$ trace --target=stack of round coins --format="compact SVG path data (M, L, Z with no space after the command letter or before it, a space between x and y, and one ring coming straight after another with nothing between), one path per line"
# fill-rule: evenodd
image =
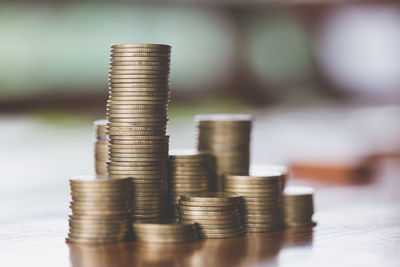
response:
M69 220L69 232L67 241L81 243L103 243L120 242L126 240L129 227L130 201L130 179L113 179L103 176L88 176L86 177L75 177L70 180L70 184L72 200L70 206L72 213Z
M212 176L213 172L211 163L212 159L210 152L199 152L195 150L175 150L170 152L168 163L168 187L170 208L169 209L169 214L170 218L178 218L177 207L178 201L181 194L207 192L209 189L209 181Z
M195 121L197 128L197 148L201 151L209 151L215 156L216 164L216 191L223 191L222 179L224 174L248 175L249 169L249 162L250 140L252 121L252 115L228 114L212 114L210 115L198 115L195 117Z
M282 190L284 189L287 181L289 177L289 174L288 167L284 165L276 164L252 164L250 167L250 173L259 173L265 170L272 171L276 171L281 173L282 185Z
M309 187L297 186L289 186L285 188L283 196L284 202L284 217L286 226L291 227L305 227L314 226L317 224L311 220L314 212L313 196L314 192L313 188Z
M251 173L251 176L246 176L226 175L224 179L224 184L225 192L234 193L242 197L243 198L242 207L242 211L244 220L244 224L247 232L265 232L283 229L284 227L283 220L282 205L281 173L274 171L269 171L265 170L260 173Z
M152 242L167 243L182 242L186 242L193 241L198 239L198 235L194 224L163 224L141 223L133 223L133 230L136 241Z
M225 238L236 237L244 235L245 231L242 226L240 207L241 198L237 195L220 192L208 192L210 193L187 194L181 195L178 208L179 214L179 221L183 223L197 223L200 237L205 238Z
M165 214L165 207L169 137L165 135L167 122L167 108L169 100L169 76L170 54L171 47L167 45L149 44L119 44L111 46L111 59L109 77L109 99L107 103L107 133L109 137L109 161L107 165L108 174L113 178L132 177L132 192L133 196L132 211L132 219L136 222L160 222Z
M105 120L98 120L94 121L94 128L96 140L94 145L95 145L94 153L95 155L95 171L97 175L105 175L107 174L107 170L106 163L108 160L108 137L106 134L106 128L107 120L103 119Z

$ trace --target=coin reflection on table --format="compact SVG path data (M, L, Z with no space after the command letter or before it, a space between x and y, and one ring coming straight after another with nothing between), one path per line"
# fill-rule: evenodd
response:
M284 232L284 246L287 247L299 247L312 246L313 242L313 237L314 229L310 227L295 227L293 228L287 228Z
M277 257L283 244L284 238L284 231L276 231L278 232L258 233L248 233L246 236L247 241L246 260L242 266L247 266L255 264L258 262L260 262L277 265ZM275 240L272 243L271 240Z
M122 267L127 266L131 266L132 260L131 246L127 243L108 244L100 245L81 244L75 243L68 243L70 251L70 262L73 267L106 267L117 266Z
M190 266L190 261L191 257L196 250L200 250L203 244L200 242L174 243L161 243L139 242L135 242L133 249L131 266Z
M206 239L202 241L203 245L201 249L195 251L191 257L189 266L197 267L201 267L205 266L209 267L218 266L240 266L242 261L246 254L244 253L247 249L248 245L248 239L241 237L235 237L237 238L219 239Z

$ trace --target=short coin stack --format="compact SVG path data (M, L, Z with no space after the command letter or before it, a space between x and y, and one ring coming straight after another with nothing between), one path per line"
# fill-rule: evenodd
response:
M106 163L108 160L108 137L106 134L106 128L107 120L97 120L95 121L94 122L94 128L96 137L94 153L95 155L95 171L97 175L105 175L107 174L107 170Z
M179 219L181 223L197 223L199 229L200 237L205 238L228 238L241 236L245 234L242 224L240 210L240 204L241 198L236 195L220 192L209 193L189 194L181 195L179 202Z
M314 190L310 187L294 186L290 186L285 188L284 193L284 208L285 222L286 226L291 227L302 227L315 226L315 222L312 221L312 217L314 212L313 197Z
M212 158L209 152L199 152L195 150L174 150L170 152L168 163L168 180L169 202L170 205L169 210L169 214L170 218L178 218L177 205L181 194L207 192L209 189L209 181L213 174L212 163L211 165Z
M226 174L247 175L249 170L249 162L250 140L252 121L252 115L230 114L211 114L209 115L198 115L195 117L195 121L197 128L197 148L201 151L210 151L216 160L216 170L217 174L216 179L216 187L217 191L223 191L222 176Z
M141 223L133 223L133 230L135 237L136 241L151 242L165 243L186 242L193 241L198 239L198 235L194 224L163 224Z
M129 223L130 189L130 179L112 179L100 176L89 176L87 177L75 177L70 180L70 184L72 200L70 204L72 211L69 221L69 232L67 240L71 242L84 243L105 243L120 242L126 240L127 236Z
M242 197L243 199L242 207L243 211L244 224L247 232L265 232L283 229L284 225L283 223L282 204L281 173L273 171L263 171L260 173L251 173L251 176L244 176L226 175L224 181L225 192L234 193Z
M250 173L259 173L265 170L281 172L282 186L282 191L285 187L286 183L288 179L289 174L288 167L284 165L278 164L252 164L250 167Z
M111 46L111 59L109 77L110 92L107 104L107 133L109 137L109 161L107 165L108 174L113 178L132 177L132 192L133 196L132 211L132 221L149 222L156 222L161 221L165 213L164 205L166 194L167 165L169 137L165 135L167 122L167 108L169 100L169 76L170 54L171 47L167 45L149 44L119 44Z

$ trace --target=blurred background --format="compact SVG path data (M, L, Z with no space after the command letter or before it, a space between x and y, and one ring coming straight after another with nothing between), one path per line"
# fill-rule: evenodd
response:
M336 197L341 191L334 184L338 180L366 179L379 159L400 156L400 5L399 1L285 0L245 1L239 0L157 1L22 1L0 2L0 163L2 174L0 181L0 246L9 259L40 257L32 248L39 242L54 259L69 258L63 239L68 229L69 199L68 179L72 176L94 174L94 143L93 120L105 118L109 56L110 45L114 43L164 43L172 45L172 53L168 133L171 148L194 148L196 143L193 116L200 113L252 113L255 117L252 134L251 162L256 164L279 163L290 165L292 173L289 183L297 176L303 185L309 183L303 178L314 178L312 185L323 184L335 189L330 193L322 188L318 192ZM316 195L317 223L329 225L328 209L319 208L325 203Z
M52 210L53 214L66 214L68 193L67 180L74 175L94 173L93 149L94 135L92 125L93 120L105 118L105 105L107 97L107 79L110 43L165 43L172 45L170 119L168 132L171 136L171 148L189 148L195 146L193 115L200 113L250 113L255 115L252 144L252 163L283 163L295 167L307 176L308 168L331 171L327 175L346 174L369 167L372 160L382 157L399 155L400 147L400 87L400 4L396 1L285 0L249 1L95 1L17 1L0 3L0 125L1 147L0 160L4 176L0 190L3 195L36 191L57 194L55 198L66 210ZM34 199L39 202L41 195L35 194Z

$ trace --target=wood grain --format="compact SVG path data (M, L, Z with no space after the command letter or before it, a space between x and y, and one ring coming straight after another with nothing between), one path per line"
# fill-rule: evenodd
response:
M400 266L400 181L399 176L400 170L398 162L392 160L380 163L369 183L346 185L322 183L315 180L293 179L288 182L292 184L301 184L314 186L316 190L315 200L316 206L315 220L319 223L313 228L288 229L284 231L260 234L249 234L241 238L205 240L191 243L162 245L163 244L149 244L136 242L96 246L90 245L66 244L64 240L67 230L67 219L63 212L57 213L63 203L51 202L46 197L58 192L42 192L44 200L34 203L32 199L39 199L38 192L21 196L21 204L26 209L25 217L3 217L0 238L0 261L3 266L94 266L98 267L109 266L271 266ZM42 211L43 216L37 216L30 215L29 208ZM7 197L1 196L1 202L7 202Z

